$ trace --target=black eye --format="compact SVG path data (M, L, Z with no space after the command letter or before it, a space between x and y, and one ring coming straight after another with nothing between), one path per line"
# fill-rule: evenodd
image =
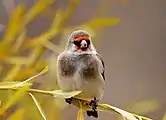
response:
M86 40L86 41L89 47L90 43L90 40Z
M80 43L80 41L74 41L74 44L79 47L81 46Z

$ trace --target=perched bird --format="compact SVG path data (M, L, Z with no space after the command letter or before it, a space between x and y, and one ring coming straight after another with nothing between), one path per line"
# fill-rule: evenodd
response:
M71 35L70 34L65 50L58 56L57 61L58 70L58 75L59 77L57 82L62 90L71 91L75 91L79 90L83 92L76 96L77 98L90 101L90 105L92 105L92 111L87 111L87 115L89 116L98 117L98 114L96 110L96 105L103 95L105 83L105 79L104 72L105 72L104 67L104 63L101 56L96 51L92 43L91 38L88 32L83 30L79 30L72 32ZM71 102L68 100L72 100L73 99L69 99L65 101Z

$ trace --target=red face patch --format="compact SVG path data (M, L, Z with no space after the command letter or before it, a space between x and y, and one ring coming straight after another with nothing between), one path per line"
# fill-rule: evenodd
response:
M78 36L80 37L76 37L75 40L76 41L81 42L83 40L89 40L89 36Z
M89 36L84 35L84 36L75 37L74 40L75 47L77 50L80 49L83 51L84 51L88 50L86 49L90 47L90 41ZM85 40L87 43L87 47L82 48L84 47L81 48L81 44L82 40Z

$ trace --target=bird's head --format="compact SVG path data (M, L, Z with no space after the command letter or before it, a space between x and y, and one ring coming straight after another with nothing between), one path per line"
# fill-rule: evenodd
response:
M69 37L68 42L66 47L66 51L67 50L74 52L90 52L95 51L95 47L94 49L90 36L88 32L83 30L79 30L72 32L70 36Z

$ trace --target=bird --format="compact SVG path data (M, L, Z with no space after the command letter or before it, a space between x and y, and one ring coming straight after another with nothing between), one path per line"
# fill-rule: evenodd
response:
M75 96L77 98L90 101L89 103L92 107L92 110L87 110L87 115L93 117L98 118L97 107L97 103L102 99L105 88L105 69L104 62L102 57L96 50L92 42L91 36L87 31L83 30L74 30L76 31L72 31L68 38L68 40L65 48L63 52L58 55L57 60L57 70L58 78L57 82L61 90L68 91L82 91L80 94ZM66 99L66 103L67 101L70 105L71 103L72 97L71 99Z

